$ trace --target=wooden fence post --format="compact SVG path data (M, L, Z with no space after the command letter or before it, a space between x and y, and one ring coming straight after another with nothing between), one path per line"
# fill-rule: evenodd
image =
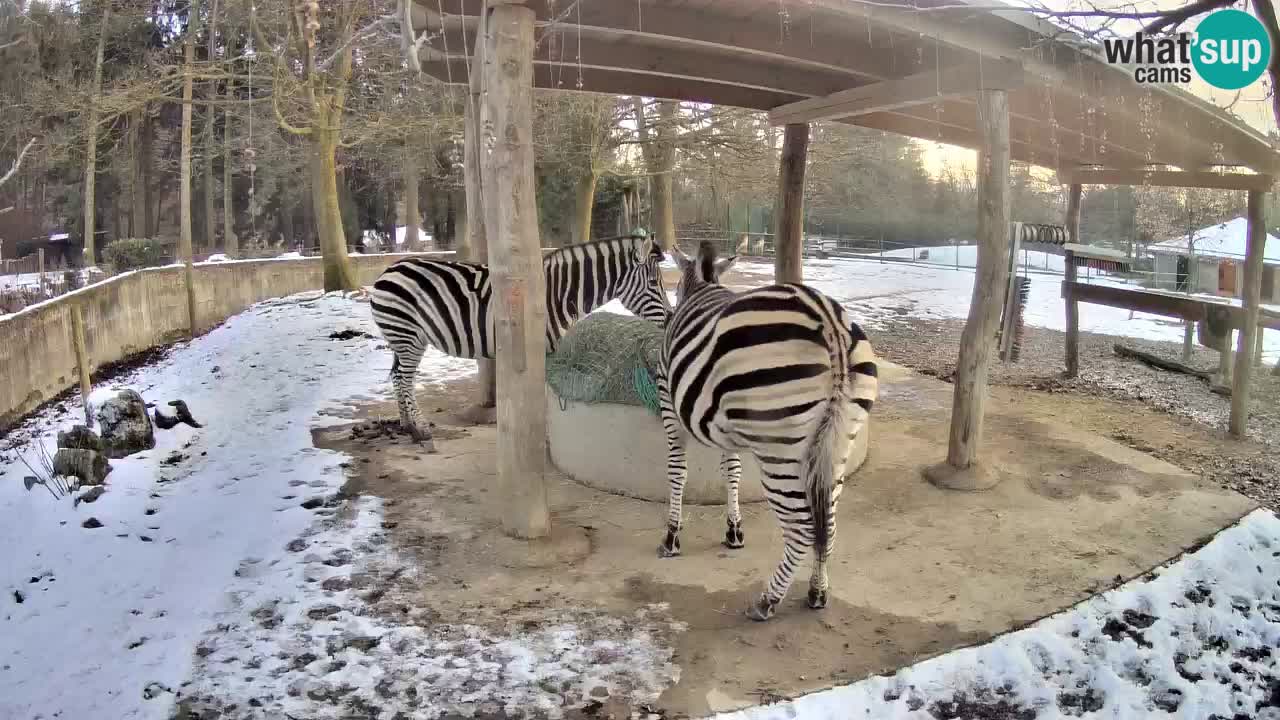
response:
M193 266L190 256L184 260L184 274L186 289L188 313L189 325L189 332L192 338L197 334L197 313Z
M975 467L981 443L987 388L987 377L1009 273L1010 211L1009 173L1010 148L1008 91L1001 89L983 89L978 92L977 110L980 144L977 167L978 211L977 238L979 245L971 304L961 341L955 376L947 462L928 468L925 475L935 484L952 489L977 490L989 488L998 481L998 476Z
M45 252L43 247L37 249L37 259L40 295L43 297L46 289L45 262Z
M91 388L91 372L90 361L87 351L85 336L85 328L82 309L79 303L71 303L72 339L79 373L81 393L86 427L93 428L93 422L89 399Z
M1065 362L1065 375L1068 379L1077 377L1079 372L1079 305L1071 289L1077 280L1077 271L1073 251L1067 250L1064 254L1065 267L1064 272L1064 290L1063 294L1066 315ZM1068 203L1065 221L1069 242L1075 244L1080 243L1079 232L1082 198L1082 184L1072 184L1069 188Z

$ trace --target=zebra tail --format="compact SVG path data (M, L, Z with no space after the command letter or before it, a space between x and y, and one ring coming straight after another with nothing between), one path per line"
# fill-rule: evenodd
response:
M802 467L806 485L806 497L811 510L816 558L822 558L829 552L832 496L835 483L835 452L838 441L847 435L846 386L849 358L836 330L828 326L824 331L830 355L832 388L825 411L820 418L808 443Z
M874 351L860 328L854 325L849 338L834 328L824 330L830 353L832 373L832 390L827 406L808 443L802 467L806 481L806 497L811 509L816 554L819 558L829 552L833 490L838 480L835 476L837 453L846 454L851 436L864 425L878 393L878 382Z

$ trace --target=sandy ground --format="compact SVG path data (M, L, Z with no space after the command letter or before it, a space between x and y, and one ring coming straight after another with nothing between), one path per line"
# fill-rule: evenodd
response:
M550 617L631 617L666 602L678 675L656 703L637 708L624 688L563 699L573 714L624 717L637 710L689 717L790 696L888 671L1018 628L1149 569L1201 541L1254 507L1250 501L1105 437L1108 427L1141 427L1152 442L1209 441L1208 434L1153 422L1138 408L1104 399L1053 395L1000 387L989 402L985 453L1004 482L985 494L941 491L921 479L922 467L937 460L945 441L952 387L935 379L903 374L887 383L873 424L870 457L839 506L840 537L832 572L832 601L824 612L803 607L803 578L769 624L753 623L743 613L782 552L775 521L763 504L744 506L746 549L724 550L722 508L686 506L683 557L663 560L656 553L666 515L664 505L598 493L551 473L549 485L556 530L552 540L531 544L506 539L497 524L501 499L493 463L494 427L469 425L461 412L473 389L469 378L425 391L420 400L436 424L438 454L428 455L376 419L394 418L394 406L374 402L350 408L356 426L315 431L316 444L353 455L351 491L383 498L387 541L412 557L416 572L380 579L371 602L376 612L405 615L424 625L465 622L505 633L535 630Z

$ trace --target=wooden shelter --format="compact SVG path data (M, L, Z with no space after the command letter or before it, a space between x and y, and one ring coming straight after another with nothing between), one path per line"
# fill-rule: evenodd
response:
M786 126L779 180L782 195L777 250L779 279L800 280L801 198L809 122L837 121L970 148L979 152L979 256L974 295L959 357L947 468L961 473L939 473L937 481L954 486L982 486L974 467L981 435L987 373L1005 285L1009 227L1008 166L1010 159L1062 170L1102 173L1072 183L1140 180L1150 166L1170 166L1177 182L1210 180L1210 167L1236 167L1267 175L1280 169L1280 157L1264 137L1208 103L1176 88L1136 85L1129 69L1108 65L1099 52L1061 29L1026 12L964 6L964 0L881 0L872 4L841 0L402 0L405 50L429 76L451 84L469 84L468 142L479 137L482 150L466 152L471 164L494 148L526 137L529 106L499 110L513 95L505 83L532 83L533 87L652 97L768 111L772 124ZM510 166L515 175L467 174L481 182L486 222L517 211L519 235L493 234L488 256L502 283L512 282L525 306L506 298L497 309L499 325L539 322L536 265L508 262L514 242L520 257L536 257L536 223L520 193L532 192L531 152L523 154L530 164ZM499 423L503 422L502 404L522 404L531 414L542 407L542 378L530 372L541 365L541 333L520 331L528 374L518 389L499 358ZM524 487L542 474L541 455L532 467L498 467L505 487ZM1271 179L1250 176L1250 188ZM492 124L504 112L510 125Z

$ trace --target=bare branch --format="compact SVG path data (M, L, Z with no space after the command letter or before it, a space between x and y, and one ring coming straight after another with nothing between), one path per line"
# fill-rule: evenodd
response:
M21 44L25 39L25 37L18 37L18 38L9 42L0 45L0 52L14 46Z
M400 20L394 15L385 15L372 22L354 33L348 38L328 57L316 65L318 71L325 72L336 61L344 51L354 44L361 41L367 37L374 35L385 27L398 26Z
M0 177L0 186L2 186L15 175L20 168L22 162L26 154L35 143L37 139L31 138L19 153L12 166L6 174Z
M1199 14L1215 9L1235 4L1235 0L1198 0L1179 9L1164 12L1161 17L1151 22L1144 28L1144 32L1151 33L1157 33L1169 29L1175 29L1185 21Z

